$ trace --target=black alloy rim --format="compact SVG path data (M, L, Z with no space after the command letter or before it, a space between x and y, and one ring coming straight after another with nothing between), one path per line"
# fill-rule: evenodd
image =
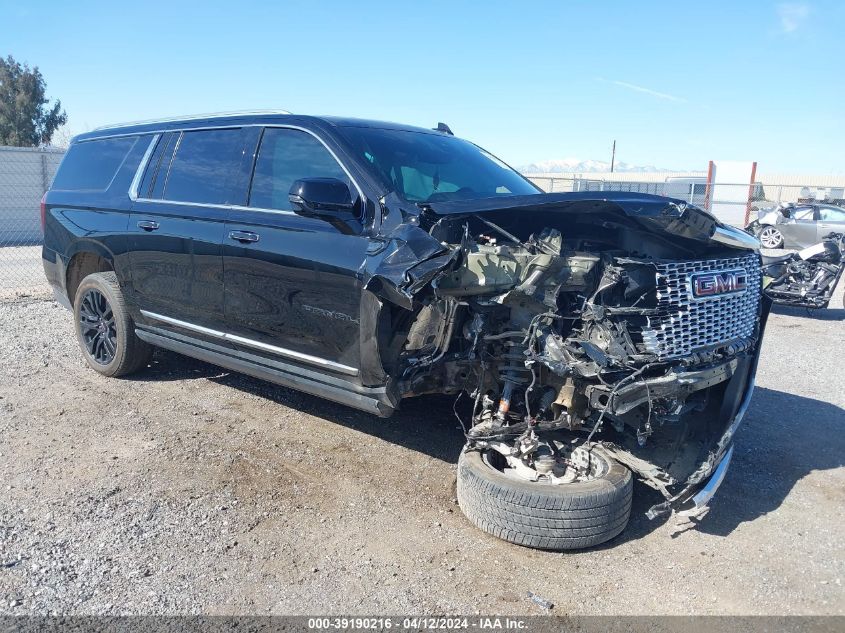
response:
M117 336L113 311L105 295L98 290L90 289L84 295L80 307L79 320L83 342L89 354L94 361L102 365L108 365L114 360L117 349Z

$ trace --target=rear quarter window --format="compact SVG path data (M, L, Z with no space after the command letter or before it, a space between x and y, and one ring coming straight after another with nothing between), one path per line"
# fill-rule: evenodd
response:
M104 191L108 189L119 169L140 137L132 136L79 142L72 145L63 160L53 182L52 189L74 191Z

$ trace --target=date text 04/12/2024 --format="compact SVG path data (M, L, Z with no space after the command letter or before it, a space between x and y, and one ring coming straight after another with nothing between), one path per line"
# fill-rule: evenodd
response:
M504 617L481 617L472 619L465 617L407 617L403 618L375 617L366 617L352 618L334 617L336 618L309 618L307 627L311 630L388 630L392 629L401 630L465 630L469 629L488 630L522 630L526 628L526 623L523 619Z

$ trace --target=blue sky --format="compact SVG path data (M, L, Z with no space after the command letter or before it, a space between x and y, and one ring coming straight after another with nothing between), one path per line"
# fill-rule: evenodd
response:
M758 160L761 170L824 174L845 172L845 45L845 2L819 0L787 2L441 2L230 2L25 2L0 0L0 53L41 67L51 96L62 98L74 133L115 121L234 109L283 108L299 113L347 115L399 121L428 127L445 120L458 135L474 140L512 164L563 158L609 160L611 141L617 139L617 161L679 169L705 169L708 160Z

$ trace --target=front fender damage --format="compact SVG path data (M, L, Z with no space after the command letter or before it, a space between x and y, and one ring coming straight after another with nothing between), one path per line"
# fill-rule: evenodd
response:
M402 325L413 313L415 300L432 282L437 276L451 269L459 256L461 250L444 245L414 223L416 216L411 216L410 221L396 225L389 233L372 240L370 251L361 271L363 289L360 309L361 329L361 378L365 385L389 384L395 387L395 378L389 370L395 369L398 339L397 334L402 332Z
M414 297L432 281L437 275L447 269L454 263L460 252L458 248L448 248L418 226L410 224L401 224L378 242L379 249L366 259L364 289L406 310L412 310Z
M661 324L674 317L660 298L667 296L659 274L667 264L748 261L754 241L739 239L703 210L654 197L603 199L549 197L538 200L496 201L486 212L478 201L432 204L415 213L382 205L392 221L383 223L384 233L375 237L361 270L361 377L366 385L387 385L394 400L426 393L467 393L473 406L467 433L469 447L482 448L489 443L511 446L512 457L537 475L559 481L573 476L572 448L599 445L666 498L648 510L649 519L672 513L701 516L725 471L732 438L749 404L768 304L758 299L757 322L746 328L724 328L729 334L679 355L660 356L665 342ZM566 433L565 444L549 439ZM747 290L758 298L759 287Z

